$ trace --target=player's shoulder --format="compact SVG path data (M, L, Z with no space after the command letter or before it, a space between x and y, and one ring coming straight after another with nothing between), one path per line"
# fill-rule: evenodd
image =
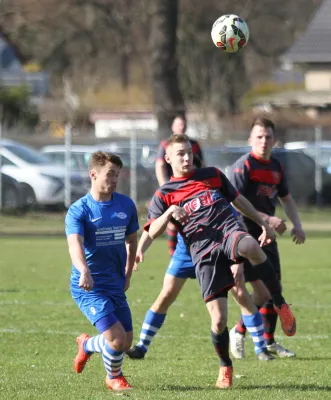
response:
M114 200L118 203L125 207L135 207L135 203L134 202L129 196L116 192L114 192L113 195Z
M194 177L196 179L203 179L213 177L220 176L221 172L218 168L214 167L204 167L195 170Z
M70 206L68 209L66 217L68 218L73 217L79 217L85 214L85 212L88 207L89 198L89 194L86 195L82 197L77 200L72 204Z
M232 167L240 167L238 166L244 167L245 165L248 167L249 167L251 162L252 162L252 156L250 152L249 152L240 156L232 165Z
M283 165L280 160L273 155L271 155L270 160L272 166L276 169L283 171Z

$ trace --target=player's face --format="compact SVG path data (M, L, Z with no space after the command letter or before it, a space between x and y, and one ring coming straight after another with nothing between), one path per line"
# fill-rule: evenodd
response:
M184 143L175 143L171 146L167 148L167 153L165 157L166 161L171 164L172 169L174 177L179 177L187 175L193 168L193 154L191 144L188 142Z
M272 148L274 144L274 139L273 130L270 128L266 128L257 125L252 128L249 140L249 142L252 148L253 153L260 158L265 160L269 160Z
M172 130L173 134L184 134L186 129L185 123L183 119L181 118L175 118L172 124Z
M105 195L111 195L116 189L117 184L119 175L121 170L118 166L112 163L108 162L103 166L100 166L90 171L90 175L93 188L100 194Z

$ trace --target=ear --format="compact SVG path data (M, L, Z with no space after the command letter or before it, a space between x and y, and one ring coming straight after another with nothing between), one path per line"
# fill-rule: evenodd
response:
M251 147L252 141L251 136L249 136L248 141L248 143Z
M170 164L171 164L171 160L169 155L167 154L166 153L164 157L166 162Z
M92 169L92 170L89 171L89 175L92 180L95 180L96 178L96 171Z

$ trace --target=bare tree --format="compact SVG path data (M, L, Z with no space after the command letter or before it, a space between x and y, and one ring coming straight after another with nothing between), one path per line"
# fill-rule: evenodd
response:
M179 88L178 73L178 64L176 51L177 45L177 32L178 0L154 0L151 25L151 56L152 80L154 103L154 109L159 125L159 138L169 137L171 122L176 114L180 114L185 115L185 109L183 97Z

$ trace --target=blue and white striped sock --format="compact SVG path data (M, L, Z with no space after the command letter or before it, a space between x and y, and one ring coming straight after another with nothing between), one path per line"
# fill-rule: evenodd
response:
M137 345L144 353L146 353L153 338L158 331L162 326L165 320L166 314L162 314L153 312L152 310L148 310L145 317L140 333L139 339L140 339Z
M87 353L101 353L106 371L108 375L111 379L122 375L121 367L123 362L124 352L120 351L113 350L108 344L102 334L89 338L84 344L84 351Z
M106 342L102 334L92 337L85 341L84 346L84 350L87 354L92 353L101 353L104 346Z
M243 321L253 340L255 353L258 355L259 354L263 351L266 347L264 336L264 329L261 315L258 311L256 314L250 315L242 315L242 317Z
M116 351L111 348L108 344L107 342L106 342L103 348L102 355L104 363L105 368L110 379L115 378L116 378L122 375L122 371L121 369L123 361L124 356L124 352L122 351Z

